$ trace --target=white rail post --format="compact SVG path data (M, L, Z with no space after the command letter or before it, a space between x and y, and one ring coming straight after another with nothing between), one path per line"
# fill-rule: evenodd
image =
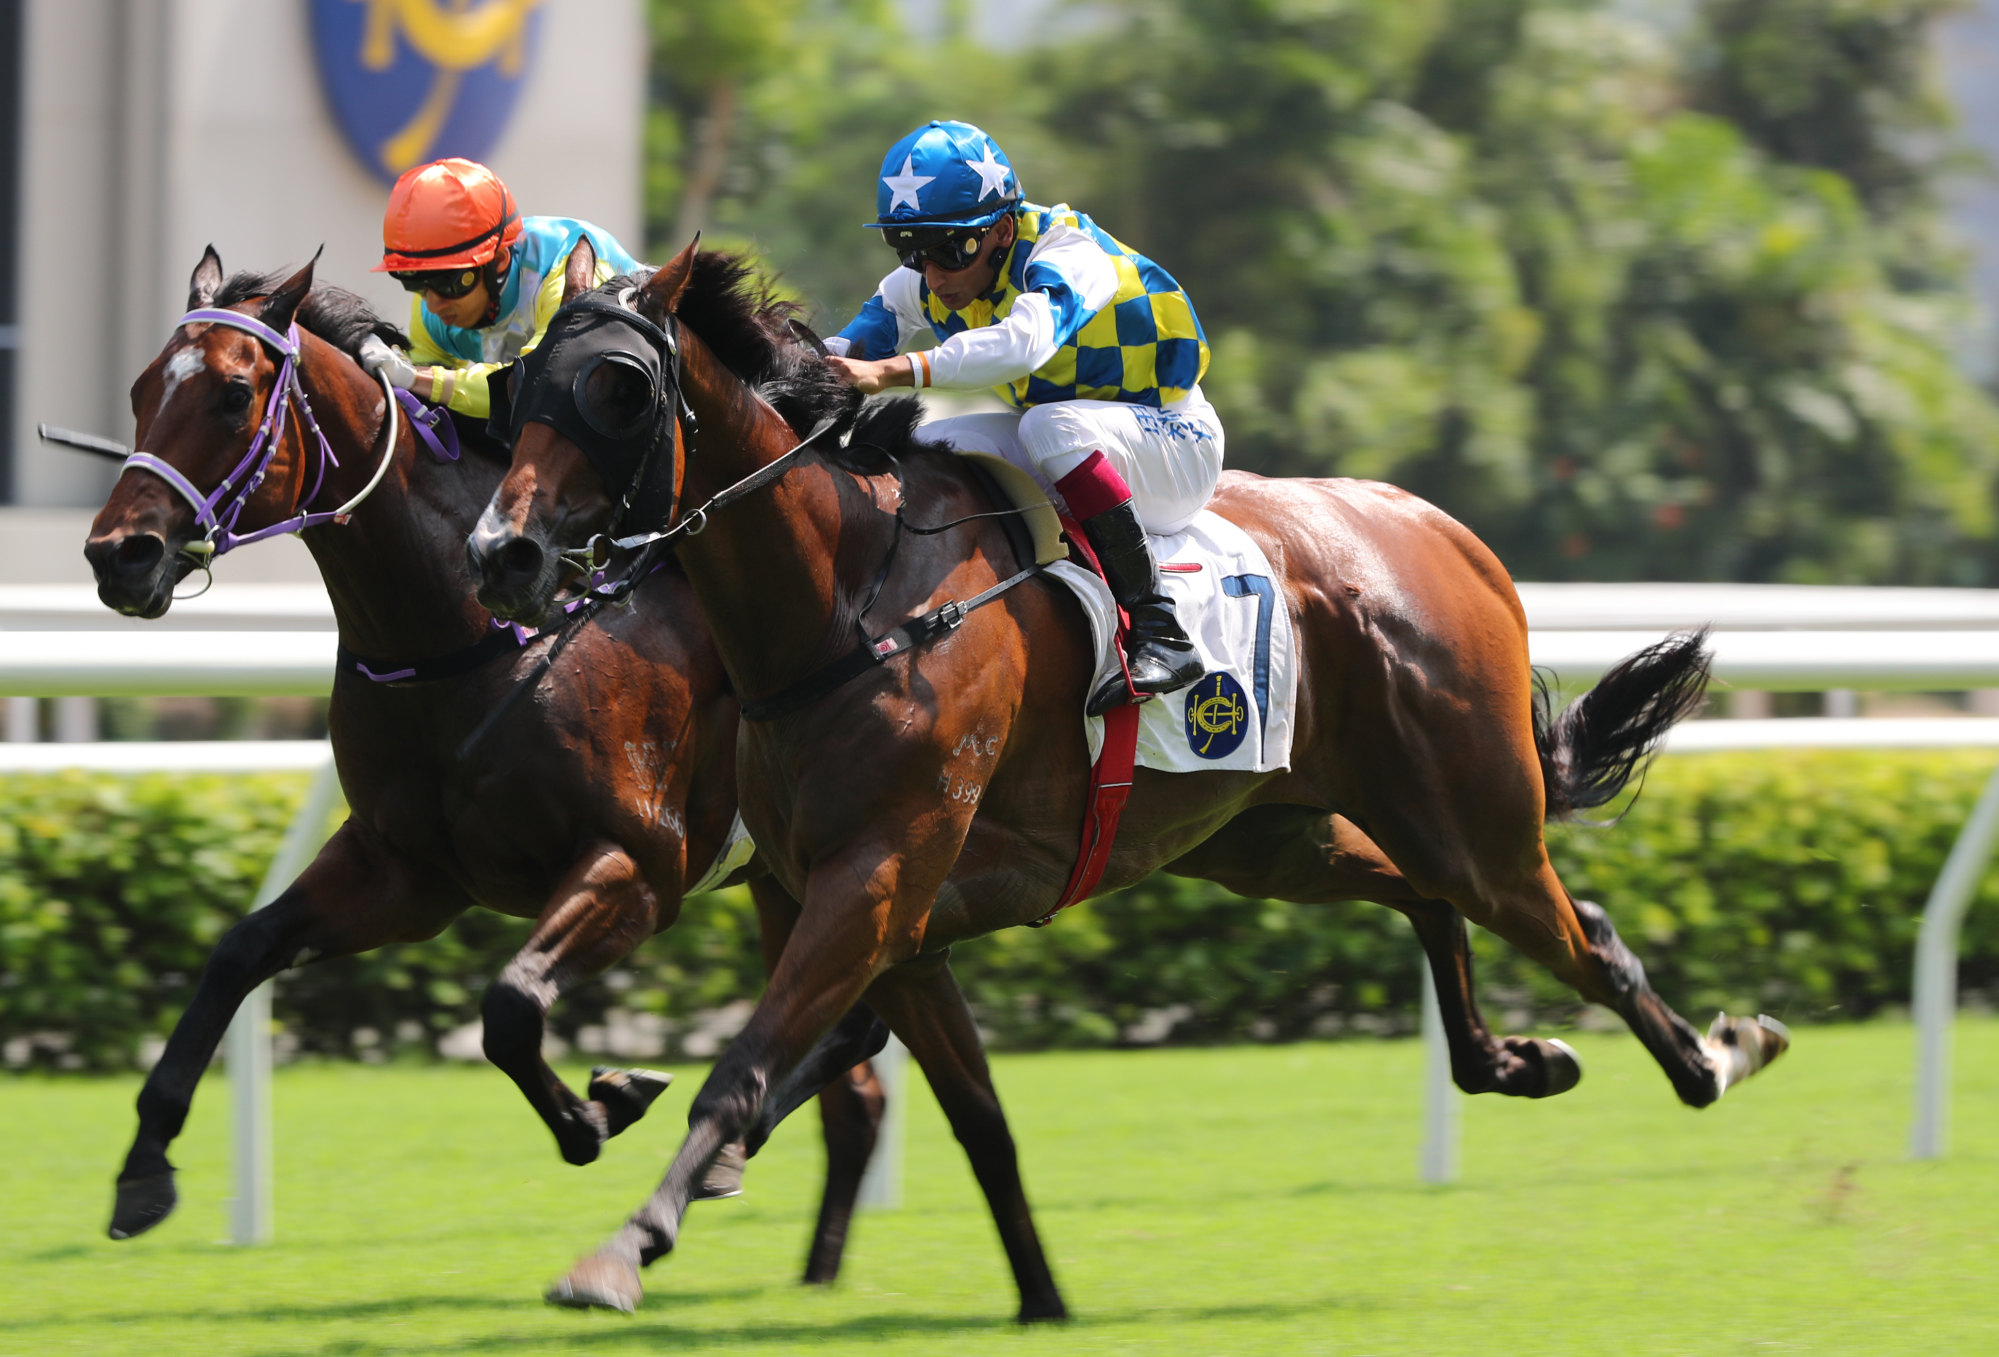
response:
M234 1195L229 1202L230 1241L243 1246L269 1242L273 1231L273 1170L271 1095L271 984L268 980L252 991L237 1011L228 1032L226 1061L232 1089L234 1136ZM254 899L252 911L269 905L308 865L324 841L325 824L339 790L336 770L330 755L315 774Z
M1423 1182L1434 1184L1454 1183L1459 1178L1460 1106L1451 1076L1449 1051L1433 976L1426 960L1422 974L1422 1042L1424 1053L1424 1136L1419 1155L1419 1168Z
M901 1206L909 1056L908 1050L899 1039L891 1035L886 1046L873 1060L873 1070L883 1089L885 1107L874 1150L870 1158L858 1191L857 1207L871 1209L894 1209Z
M1994 772L1965 824L1926 903L1919 932L1913 980L1913 996L1918 1040L1915 1114L1911 1139L1911 1157L1923 1159L1942 1157L1947 1139L1950 1040L1956 1012L1956 971L1961 923L1999 837L1999 771Z

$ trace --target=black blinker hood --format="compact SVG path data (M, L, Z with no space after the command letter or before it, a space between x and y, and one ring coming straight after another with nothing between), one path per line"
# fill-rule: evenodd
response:
M561 306L535 348L514 361L503 382L493 382L489 431L511 447L529 421L547 424L575 444L599 473L607 493L620 505L611 528L660 529L671 519L674 507L674 414L680 403L675 364L677 344L666 331L600 293L589 292ZM586 383L606 365L625 370L631 381L643 383L650 395L648 407L624 419L597 407L586 392Z

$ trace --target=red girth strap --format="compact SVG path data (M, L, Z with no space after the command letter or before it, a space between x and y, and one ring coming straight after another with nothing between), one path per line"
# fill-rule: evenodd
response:
M1029 924L1037 928L1051 923L1060 911L1090 895L1101 880L1133 782L1140 707L1136 700L1114 708L1104 716L1104 737L1099 756L1092 770L1078 859L1065 889L1052 911ZM1090 568L1101 576L1102 570L1080 526L1065 514L1062 519L1065 535ZM1128 620L1120 607L1114 649L1123 663L1124 635Z
M1128 800L1132 784L1140 713L1139 705L1127 703L1105 714L1104 743L1092 773L1079 857L1068 883L1054 909L1028 926L1040 927L1052 922L1062 909L1090 895L1102 876L1114 842L1121 814Z

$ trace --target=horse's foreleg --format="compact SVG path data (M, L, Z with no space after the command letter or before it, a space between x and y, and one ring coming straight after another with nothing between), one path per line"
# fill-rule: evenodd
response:
M919 919L936 892L934 880L916 889L903 873L903 853L863 848L814 866L805 904L765 992L748 1024L723 1053L690 1108L690 1131L656 1190L606 1245L581 1261L547 1293L551 1303L631 1311L642 1296L639 1269L674 1249L687 1204L718 1152L752 1132L764 1099L855 1004L880 965L883 942L894 919Z
M868 1062L886 1043L888 1029L865 1004L857 1004L808 1054L763 1105L744 1145L725 1146L704 1177L696 1196L726 1195L739 1183L745 1160L764 1144L775 1127L808 1097L818 1094L826 1159L825 1182L803 1280L807 1283L829 1283L837 1276L860 1184L873 1151L885 1105L883 1091ZM752 879L749 888L759 916L761 946L767 971L774 971L799 915L799 904L770 876Z
M1015 1146L991 1076L974 1019L943 954L892 967L877 978L868 991L869 1001L884 1014L924 1071L986 1197L1020 1293L1020 1322L1067 1319L1067 1312L1040 1243L1023 1186Z
M332 837L298 879L271 904L237 922L221 937L204 967L194 997L174 1027L162 1055L149 1074L137 1099L138 1131L119 1175L109 1235L124 1240L154 1227L172 1211L177 1199L167 1148L182 1131L198 1082L242 1000L257 986L283 970L318 958L359 954L390 942L432 935L464 906L417 905L388 858L366 843L351 819Z
M577 1166L595 1161L605 1141L638 1121L667 1084L667 1077L650 1071L599 1069L593 1074L587 1102L567 1087L541 1055L547 1013L565 988L597 975L627 956L659 927L659 903L631 857L616 844L598 843L564 875L525 946L486 990L481 1004L484 1054L513 1080L555 1136L563 1160Z

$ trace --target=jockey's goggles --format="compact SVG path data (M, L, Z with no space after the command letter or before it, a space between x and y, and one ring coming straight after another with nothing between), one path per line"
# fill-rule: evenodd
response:
M413 293L430 292L448 300L460 298L468 294L480 283L484 272L482 268L468 267L416 272L399 272L392 274L406 291Z
M994 228L994 223L983 226L893 225L883 228L883 237L895 252L904 267L920 273L926 261L935 263L947 271L955 272L971 266L976 260L986 238Z

